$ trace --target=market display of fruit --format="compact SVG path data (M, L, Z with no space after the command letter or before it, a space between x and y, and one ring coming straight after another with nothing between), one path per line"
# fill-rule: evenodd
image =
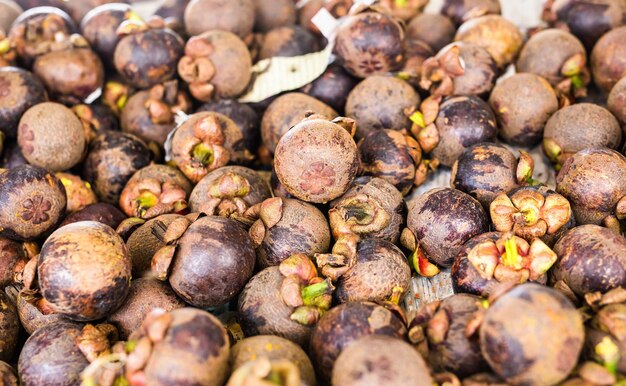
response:
M117 0L0 0L0 386L626 386L626 0Z

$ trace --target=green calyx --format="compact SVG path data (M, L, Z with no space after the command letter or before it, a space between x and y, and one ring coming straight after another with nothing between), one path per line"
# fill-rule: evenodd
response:
M595 352L602 362L602 363L607 370L613 374L617 374L617 369L620 358L620 353L619 349L615 343L607 336L605 336L600 343L597 344L595 348Z
M144 215L147 210L158 204L159 200L157 196L153 192L143 191L135 200L137 207L138 213L140 217Z
M409 117L410 120L419 127L421 128L425 128L426 126L423 114L419 111L417 111L412 114Z
M322 308L328 307L329 305L319 303L328 303L321 298L322 296L331 293L333 289L332 286L328 280L327 280L317 283L301 288L301 295L303 302L304 306L316 306Z
M214 159L214 155L213 151L210 147L203 143L199 143L193 147L192 154L192 158L199 163L206 166L212 163Z
M505 252L501 258L503 264L508 267L515 269L522 269L522 258L518 253L516 241L514 235L506 240L505 245Z

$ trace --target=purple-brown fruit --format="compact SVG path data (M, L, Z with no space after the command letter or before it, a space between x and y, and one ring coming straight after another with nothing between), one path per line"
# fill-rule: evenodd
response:
M495 61L499 68L504 68L515 60L524 42L522 34L514 24L503 17L498 15L488 15L475 18L465 22L460 26L455 37L455 41L461 41L474 43L486 49Z
M30 164L54 171L63 171L71 168L80 162L84 155L87 144L84 130L80 121L70 109L60 104L52 102L43 102L32 107L23 114L18 127L18 143L24 157Z
M243 142L243 146L251 153L255 153L258 148L260 141L260 119L258 114L253 108L246 104L241 103L233 99L223 99L206 103L197 108L196 112L201 112L210 111L222 114L230 118L241 130L244 137Z
M234 220L215 216L207 216L199 219L191 224L178 241L172 260L169 278L169 283L177 294L188 303L200 308L217 307L228 302L240 292L253 273L256 255L250 238L241 225Z
M626 129L626 77L623 77L612 89L608 96L607 106L611 113L617 118L621 125L623 129Z
M252 58L246 44L235 34L225 31L208 31L190 38L185 47L184 53L177 65L178 73L183 80L189 84L190 93L197 99L204 102L214 99L224 99L237 97L245 91L251 79Z
M149 28L145 25L137 28L135 32L121 38L115 48L113 59L115 67L124 80L133 86L139 88L147 88L174 78L176 74L176 66L184 51L184 42L175 32L166 28Z
M422 65L420 86L424 89L430 89L431 93L437 95L476 95L482 97L487 96L494 86L498 73L497 64L485 48L470 42L456 42L446 46L438 52L436 56L425 61Z
M244 145L244 137L241 128L232 120L226 116L215 112L200 112L189 116L186 120L177 127L172 139L172 161L192 182L197 183L210 172L224 166L229 162L238 163L250 161L253 157Z
M332 121L325 120L315 115L304 120L295 126L282 137L276 148L274 169L280 182L290 194L304 201L315 203L324 203L339 197L346 191L356 176L359 166L359 158L356 144L352 138L355 130L354 121L344 118L338 118Z
M559 109L559 103L555 92L547 81L540 76L530 73L520 73L504 79L495 86L489 98L489 103L495 114L499 124L500 136L505 142L516 145L528 147L533 146L541 140L544 128L548 119Z
M267 184L256 171L240 166L224 166L209 173L195 186L189 198L189 205L192 212L200 212L210 215L218 215L224 217L232 217L239 220L249 220L247 210L253 206L259 204L272 196Z
M4 143L4 148L2 154L2 160L0 164L2 168L9 169L19 166L28 164L21 151L17 142L10 141L12 142Z
M416 16L427 4L429 0L408 0L399 2L395 0L381 0L378 4L383 12L395 18L405 22Z
M59 314L53 313L43 313L40 309L40 307L42 300L41 296L36 294L33 296L32 291L26 290L15 295L15 301L21 325L28 334L31 335L37 330L45 326L55 324L61 322L72 322L69 319ZM7 288L7 293L9 293L9 288Z
M404 59L403 39L405 34L402 26L390 16L369 10L361 13L349 15L337 31L335 51L340 62L348 72L362 79L372 75L380 75L396 70L401 66Z
M5 362L0 361L0 383L6 386L19 386L17 373L15 371L10 365Z
M591 148L602 148L617 149L622 142L622 129L616 118L606 109L598 105L587 103L578 103L559 110L547 121L543 136L543 150L550 160L558 167L562 166L570 157L579 151Z
M115 131L119 130L119 120L118 118L109 107L103 104L93 104L89 105L85 104L79 104L72 106L72 110L81 122L85 131L85 135L89 143L99 134L107 130Z
M395 186L405 196L409 193L414 185L420 185L423 181L424 174L420 168L422 157L422 151L415 139L403 131L399 131L387 129L373 131L358 143L361 162L361 168L366 175L382 178Z
M353 88L357 85L358 80L346 72L341 66L335 65L330 65L320 77L303 87L302 91L307 94L327 104L337 111L343 111L349 94Z
M91 46L98 54L107 65L109 67L113 67L113 57L116 46L120 39L117 30L122 22L126 20L132 10L131 6L127 4L117 3L112 4L104 4L94 8L85 15L80 24L81 33L88 41Z
M45 385L56 386L65 386L78 385L81 381L80 374L89 363L75 342L81 334L82 328L79 324L59 322L42 327L34 332L25 343L19 358L18 367L21 383L25 386Z
M626 47L623 43L626 38L626 25L612 30L608 32L600 38L592 50L590 58L592 73L595 84L604 91L608 93L619 80L626 75Z
M99 199L104 202L114 204L119 202L120 195L126 183L136 171L148 165L151 159L150 151L141 139L130 134L113 131L107 131L99 135L91 142L89 151L83 165L83 178L91 184Z
M554 88L568 94L572 92L577 96L579 91L584 91L586 85L589 81L589 77L586 62L587 58L584 46L575 36L566 31L558 29L547 29L532 35L521 51L516 66L517 71L536 74L548 81Z
M273 29L269 31L263 36L259 54L259 60L275 57L291 57L300 56L315 52L320 48L316 37L306 29L300 26L293 25L291 26L284 26Z
M504 146L493 143L482 143L468 147L458 158L452 167L451 178L451 187L469 194L480 202L487 209L498 194L508 192L519 186L517 175L519 167L519 163L512 152Z
M489 14L501 14L500 0L445 0L442 8L441 13L450 18L458 25L460 25L469 19Z
M293 0L277 0L271 1L257 0L253 0L255 8L255 30L264 33L276 28L295 24L297 17L297 10L296 5Z
M299 11L299 24L305 27L316 34L321 35L320 31L311 21L314 16L323 8L327 11L334 17L338 19L347 15L354 3L354 0L335 0L331 1L321 0L310 0L305 3Z
M64 187L55 175L41 168L28 165L23 165L0 172L0 230L1 236L17 240L34 240L46 235L59 223L66 207L66 196Z
M173 221L185 217L177 214L165 214L147 221L132 232L128 238L126 243L132 263L132 269L133 277L153 276L150 271L152 258L158 250L166 246L165 238L165 234L168 227Z
M578 37L590 52L598 39L604 34L612 29L623 25L626 8L623 1L619 0L567 0L554 2L549 10L550 14L550 18L555 18L557 24L565 24L574 35Z
M497 134L496 118L488 104L476 96L454 96L445 99L441 104L434 124L437 130L438 141L436 146L431 153L442 165L451 167L465 149L475 144L483 142L494 142ZM418 134L418 142L421 140Z
M35 7L21 14L14 22L8 34L20 60L27 67L31 67L37 56L44 52L48 52L52 44L61 40L66 40L69 36L78 30L69 15L60 9L55 7Z
M306 353L301 347L286 339L277 336L269 335L262 335L245 338L239 341L232 347L231 356L232 370L234 371L252 361L262 358L266 358L272 363L284 363L285 360L296 366L299 371L300 380L305 384L311 386L316 386L316 379L313 367Z
M416 243L417 251L422 252L429 261L438 265L446 267L451 266L456 256L466 241L473 237L489 230L488 216L480 203L467 194L454 189L444 188L431 190L409 202L408 207L407 228L414 236Z
M117 226L127 217L118 208L110 204L104 203L96 203L87 206L80 210L71 214L64 219L60 226L62 226L76 222L85 221L93 221L100 222L116 230Z
M22 243L5 238L0 238L0 289L20 281L19 279L24 269L25 264L28 262L28 256L26 252L26 249Z
M132 281L129 293L121 307L116 311L107 317L107 322L112 324L117 327L121 340L127 340L132 333L141 327L142 322L146 316L155 308L159 308L168 312L176 309L185 307L185 303L178 297L168 284L159 281L153 278L139 278Z
M369 76L354 87L348 96L345 108L346 116L355 120L357 125L356 139L365 138L370 133L376 130L384 129L401 130L410 128L411 124L408 115L420 104L420 97L410 84L396 77L384 76Z
M79 321L100 319L114 311L122 304L130 289L131 261L123 241L110 226L97 222L78 222L60 228L49 237L42 247L38 262L37 273L42 295L54 312Z
M88 12L97 7L105 4L114 3L128 3L128 0L63 0L63 3L67 9L68 14L71 16L76 23L80 23L84 18Z
M199 35L207 31L218 30L227 31L236 34L242 39L248 36L252 31L255 20L255 6L253 0L192 0L185 9L184 20L186 32L190 35Z
M147 219L155 217L163 214L180 212L187 208L187 200L192 188L191 184L179 170L171 166L156 164L152 164L141 169L132 176L126 184L120 195L119 207L130 217L136 217Z
M411 278L411 269L402 251L389 241L373 238L363 239L357 246L356 263L350 269L337 280L336 296L340 303L363 301L381 302L399 300L409 287Z
M13 22L23 11L19 4L12 0L0 0L0 30L9 31L10 27Z
M239 321L246 336L267 335L276 335L287 339L301 346L306 347L312 330L311 326L302 324L290 318L295 309L284 302L281 292L281 287L285 278L281 273L278 266L273 266L264 269L250 279L239 296L237 308L239 315Z
M156 85L148 90L139 91L131 96L126 103L121 113L120 122L122 131L133 134L148 142L156 142L159 146L163 147L168 135L176 125L175 120L177 112L189 113L192 103L188 93L180 88L177 81L173 80L165 83Z
M24 113L31 107L47 100L46 90L40 80L33 74L25 70L14 67L0 67L0 127L3 133L10 139L16 139L19 120Z
M406 328L401 320L383 306L367 302L352 302L339 305L324 314L313 330L311 337L310 353L312 361L318 372L318 376L324 381L329 382L333 367L337 359L344 349L360 338L373 335L380 335L403 339L406 334ZM350 323L344 322L350 319Z
M604 293L614 288L626 286L626 239L609 229L595 225L582 225L567 232L555 245L554 250L560 258L552 271L552 282L560 282L570 289L577 295L582 297L589 293L597 291Z
M332 386L341 386L393 385L398 386L429 386L433 384L429 368L420 355L414 348L402 340L396 338L374 335L361 338L349 345L337 358L332 371Z
M228 374L229 344L227 333L217 318L205 311L191 308L180 308L145 321L143 326L131 339L136 342L135 348L129 354L126 369L126 379L139 379L144 381L146 385L162 386L177 385L193 385L222 386ZM133 368L127 365L133 363Z
M293 254L302 253L311 256L317 253L326 253L330 247L331 235L327 220L322 212L314 205L294 199L272 198L261 203L260 218L251 226L250 235L256 248L258 265L263 268L278 265Z
M12 359L17 347L19 332L20 328L20 324L16 307L12 300L2 291L0 291L0 361L9 361Z
M321 115L330 120L337 117L337 113L330 107L324 103L312 97L302 93L288 93L278 97L269 105L262 118L261 125L261 132L263 144L270 152L274 153L279 140L294 126L300 122L311 112Z
M556 190L570 201L576 220L577 224L600 224L615 227L618 220L624 218L625 207L622 199L626 194L626 158L616 151L609 149L585 149L571 156L565 163L556 178Z
M576 365L584 342L584 329L581 315L567 298L556 290L537 284L523 284L506 293L487 309L480 330L480 342L483 355L494 372L511 384L553 385L563 381ZM529 334L529 325L534 327Z
M429 45L433 50L438 51L448 44L453 40L456 31L454 25L448 17L439 14L423 13L413 18L408 24L406 33L408 39L418 39Z
M76 212L88 206L97 202L97 197L91 188L90 184L84 181L79 177L70 173L58 172L56 175L63 185L66 191L67 203L66 213L70 214Z

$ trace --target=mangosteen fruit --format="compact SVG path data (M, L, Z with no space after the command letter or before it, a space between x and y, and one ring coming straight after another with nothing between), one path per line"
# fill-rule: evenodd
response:
M489 14L501 14L500 0L445 0L442 8L441 13L454 21L458 26L469 19Z
M623 128L626 128L626 77L623 77L612 89L608 96L607 107L610 111L618 120Z
M291 57L300 56L315 52L319 50L319 44L316 36L306 29L300 26L295 25L278 27L269 31L263 35L259 55L259 60L275 57Z
M295 24L298 15L296 4L291 0L278 0L269 2L261 0L253 0L255 9L254 26L255 30L264 33L276 28Z
M107 225L114 229L127 217L118 208L110 204L104 203L93 203L67 216L60 225L61 226L76 222L85 221L96 221Z
M17 386L19 385L18 381L18 377L16 372L7 362L0 361L0 380L3 385L10 386Z
M80 26L81 33L89 43L92 48L109 68L114 68L113 61L115 47L120 39L117 30L122 22L135 15L130 5L121 3L115 3L111 4L105 4L95 7L83 17Z
M47 100L46 90L41 82L35 75L28 71L15 67L0 67L0 126L5 136L10 139L17 139L18 124L21 117L28 109Z
M217 30L227 31L233 33L243 39L252 32L255 21L255 5L253 0L191 0L185 9L184 18L185 29L189 35L193 36L202 34L208 31Z
M448 44L453 40L456 30L454 25L449 18L441 14L421 13L411 19L407 26L406 34L408 39L417 39L425 43L434 50L438 51Z
M24 268L30 257L24 244L7 238L0 238L0 288L4 288L20 281L20 276L22 276Z
M626 26L622 26L609 31L600 38L592 50L590 58L591 66L594 82L599 88L608 93L619 80L626 75L626 61L624 61L626 47L625 49L623 42L626 35Z
M70 173L61 172L56 173L56 177L60 180L64 187L66 192L67 202L66 212L69 214L76 212L88 206L97 202L97 198L89 183L84 181L78 176L72 174Z
M354 4L354 0L335 0L331 1L321 0L310 0L303 4L299 11L299 24L305 27L317 35L321 35L321 33L317 27L312 23L312 18L323 8L327 11L334 17L338 19L346 16Z
M12 300L2 291L0 291L0 361L11 361L18 347L18 339L20 328L20 323L16 307Z
M0 0L0 10L3 12L0 12L0 30L9 31L10 27L13 22L23 11L19 4L11 0Z

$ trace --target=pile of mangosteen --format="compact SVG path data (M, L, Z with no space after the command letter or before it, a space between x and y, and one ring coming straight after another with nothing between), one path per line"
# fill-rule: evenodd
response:
M95 0L0 0L0 385L101 386L367 386L626 385L626 2L622 0L546 0L534 13L539 25L521 27L501 14L518 6L517 0L171 0L142 2ZM306 80L253 100L249 97L275 62L286 62ZM327 66L317 59L333 49Z

